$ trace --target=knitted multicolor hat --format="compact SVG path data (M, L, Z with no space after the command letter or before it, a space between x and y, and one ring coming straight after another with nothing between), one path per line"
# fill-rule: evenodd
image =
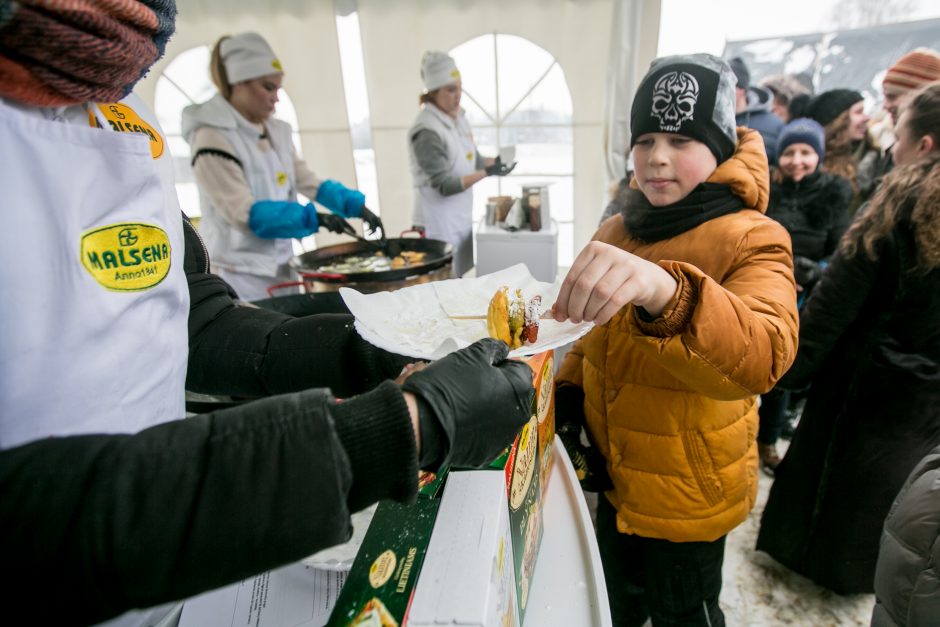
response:
M727 62L711 54L691 54L662 57L654 60L635 93L630 116L631 149L640 136L649 133L673 133L683 135L704 143L715 156L719 165L734 153L737 142L735 115L735 77Z
M16 2L0 0L0 97L31 105L49 107L88 102L117 102L131 92L134 86L164 53L167 41L174 31L176 12L175 0L110 0L106 2L71 2L67 0L50 0L42 2Z
M848 89L834 89L822 93L812 98L802 114L819 122L822 126L826 126L855 104L863 99L862 94L857 91Z
M904 55L893 65L888 69L883 80L883 92L894 95L902 95L910 91L940 79L940 54L935 50L924 48L919 48Z
M812 147L819 157L819 162L823 161L825 154L825 133L823 127L817 121L807 118L799 118L790 122L783 127L778 138L777 147L777 159L791 144L803 143Z

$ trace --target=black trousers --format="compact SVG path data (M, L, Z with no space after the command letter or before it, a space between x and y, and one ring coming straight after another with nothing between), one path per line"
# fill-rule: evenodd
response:
M775 444L779 438L786 423L787 417L786 411L791 401L791 392L775 388L769 392L761 396L761 403L759 409L759 428L757 440L761 444Z
M649 617L655 627L697 625L716 627L725 625L724 616L718 604L722 581L721 573L724 555L725 537L712 542L697 542L679 543L624 534L617 531L615 509L602 494L598 497L597 534L614 627L640 627Z

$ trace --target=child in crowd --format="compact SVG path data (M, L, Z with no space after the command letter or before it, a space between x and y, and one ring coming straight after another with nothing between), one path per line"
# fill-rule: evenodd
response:
M631 143L635 172L632 190L621 214L608 218L571 267L554 306L555 320L593 321L597 326L571 349L558 371L556 405L560 432L568 450L588 457L595 486L604 489L597 511L598 538L614 625L641 625L650 617L654 625L723 625L725 620L718 604L726 534L745 519L757 495L757 396L770 390L795 357L798 326L790 240L783 226L763 215L768 202L768 164L759 133L735 126L735 78L727 63L711 55L697 54L656 59L637 90L631 113ZM583 423L594 446L582 451L578 438Z

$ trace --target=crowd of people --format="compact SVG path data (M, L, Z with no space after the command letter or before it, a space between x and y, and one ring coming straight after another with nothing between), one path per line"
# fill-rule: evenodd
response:
M425 366L365 343L344 314L292 317L242 303L264 296L267 285L287 277L291 240L325 229L348 233L347 218L359 218L372 231L385 230L359 191L315 175L294 150L289 127L271 116L285 71L269 43L253 32L221 38L212 51L211 72L219 94L183 113L203 214L201 238L179 205L159 123L132 88L166 49L177 10L170 0L116 0L80 20L66 9L0 1L0 185L28 211L10 211L0 242L3 293L25 296L0 300L0 488L0 528L8 567L18 575L4 587L10 618L42 623L175 624L181 599L296 560L349 538L351 514L383 498L414 501L419 468L484 464L507 444L529 416L533 373L498 340L484 339ZM893 123L893 142L885 149L874 139L860 92L837 88L814 95L791 76L771 76L754 86L744 60L696 54L656 58L635 90L630 119L632 167L590 243L578 253L550 310L556 320L595 323L563 358L555 380L557 430L588 490L600 492L596 530L614 625L723 625L720 596L726 537L755 506L759 468L774 479L756 547L837 593L877 592L873 622L880 625L914 624L940 602L933 551L940 531L937 476L940 430L940 54L918 49L903 56L884 74L884 107ZM430 50L421 61L421 109L407 137L415 180L415 225L454 244L457 277L472 265L468 198L474 182L511 172L513 165L479 155L461 107L461 76L450 55ZM184 390L259 399L185 420ZM784 459L775 448L794 392L807 399ZM53 268L44 284L17 270L28 255ZM119 38L125 46L106 45L103 32Z

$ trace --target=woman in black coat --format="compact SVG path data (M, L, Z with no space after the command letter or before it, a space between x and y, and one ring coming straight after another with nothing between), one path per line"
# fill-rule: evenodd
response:
M812 384L804 413L791 445L777 472L763 516L757 546L785 565L837 593L871 593L882 525L894 498L917 462L940 442L940 84L934 84L915 94L899 121L893 155L898 166L884 181L869 205L849 229L801 315L800 347L796 362L779 385L796 389Z
M794 259L795 277L799 291L798 304L802 305L849 224L848 206L852 195L851 184L841 176L821 172L819 168L825 153L825 139L823 127L812 119L800 118L789 122L781 132L778 141L778 165L773 171L767 215L781 223L791 235ZM761 397L758 449L762 468L771 474L780 462L776 445L786 421L786 410L790 400L790 392L778 388Z

